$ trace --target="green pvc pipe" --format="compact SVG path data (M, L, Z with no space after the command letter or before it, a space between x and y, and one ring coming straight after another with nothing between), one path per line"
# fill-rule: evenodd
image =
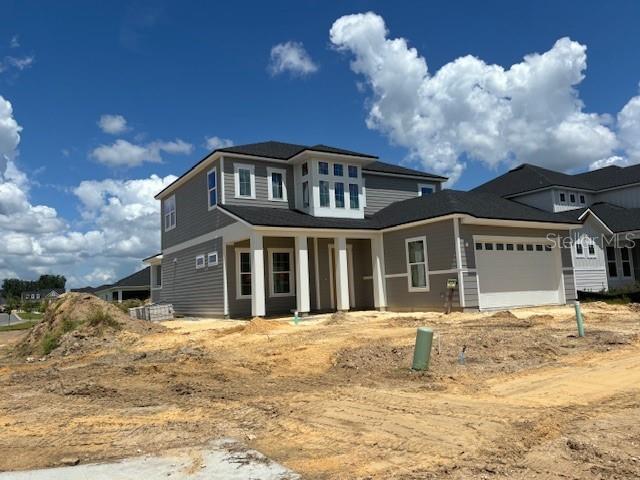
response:
M583 318L579 301L575 301L575 311L577 324L578 334L579 337L583 337L585 336L584 329Z
M424 370L428 369L433 339L433 329L426 327L419 327L417 330L416 340L413 359L412 370Z

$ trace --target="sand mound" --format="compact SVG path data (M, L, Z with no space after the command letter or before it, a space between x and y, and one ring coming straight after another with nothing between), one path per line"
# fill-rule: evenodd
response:
M498 311L491 315L486 318L505 320L519 320L517 316L514 315L511 311L507 310L505 311Z
M74 293L63 294L57 301L51 303L45 312L43 320L32 328L27 335L16 347L15 353L21 356L36 355L66 355L70 353L85 352L99 348L112 347L120 343L133 343L141 336L166 330L160 325L131 318L117 307L90 294Z
M265 320L259 317L255 317L245 326L242 332L244 334L254 334L267 333L284 325L281 322Z

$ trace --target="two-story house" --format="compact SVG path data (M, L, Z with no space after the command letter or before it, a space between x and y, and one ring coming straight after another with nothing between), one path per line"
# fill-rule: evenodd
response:
M581 223L568 215L549 212L489 193L442 190L444 177L379 161L375 156L322 145L306 146L275 142L264 142L214 150L155 197L161 201L162 253L144 260L151 266L151 293L153 301L173 303L176 311L185 315L242 317L352 309L411 310L443 309L449 301L454 309L500 308L520 305L561 304L576 298L570 251L562 250L553 239L566 236Z
M627 286L640 280L640 245L636 245L640 230L640 165L625 167L613 166L574 175L565 174L533 165L524 164L476 188L476 192L487 192L499 195L504 198L551 212L563 212L582 222L582 228L576 231L572 249L572 260L577 291L598 291Z

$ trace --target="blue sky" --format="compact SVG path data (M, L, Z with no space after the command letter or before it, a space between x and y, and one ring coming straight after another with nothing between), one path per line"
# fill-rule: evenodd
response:
M55 2L1 1L0 30L0 95L13 106L12 117L22 129L14 152L5 152L27 179L18 183L31 207L42 205L54 209L60 224L43 232L4 230L19 239L31 234L32 252L22 249L0 251L0 275L33 276L51 267L31 258L48 255L76 283L112 280L137 268L136 254L157 248L158 231L124 256L90 248L79 257L58 257L65 247L50 248L52 234L60 241L105 228L110 197L126 203L126 193L116 193L118 182L181 174L206 153L205 138L216 136L238 144L273 139L307 144L324 143L376 154L384 160L456 176L455 188L468 189L525 160L565 170L586 169L596 161L636 162L636 146L624 142L619 113L639 91L640 2L615 2L615 8L604 2L361 2ZM564 130L570 117L569 135L600 138L583 155L574 138L558 140L558 145L536 150L538 143L550 143L546 133L522 140L522 130L504 132L504 125L519 122L519 113L500 109L500 119L491 114L492 106L470 116L455 105L461 92L434 82L428 87L432 95L449 94L454 105L435 126L431 102L421 98L423 119L414 124L406 122L416 92L401 84L402 75L382 78L371 65L379 62L379 70L420 67L412 58L398 66L393 49L377 58L361 46L403 37L428 66L429 76L467 54L507 70L528 54L548 52L564 36L578 43L554 48L551 65L560 70L539 74L545 81L541 87L527 76L524 81L539 86L525 94L524 109L539 105L549 109L549 118L562 117L539 131ZM112 147L119 138L134 146L153 150L153 160L116 165L95 153L100 146ZM312 71L302 72L297 64L277 74L270 67L272 47L286 42L305 50ZM374 38L377 17L356 18L359 29L330 33L333 23L348 14L375 12L386 24L387 34ZM122 115L127 129L115 134L106 133L97 125L101 115ZM88 198L77 191L83 180L104 190L100 205L87 206ZM451 83L474 76L478 65L458 66L451 76L440 80ZM402 131L414 128L447 133L444 140L423 142L419 133ZM599 117L575 119L574 111L556 111L555 104L573 103L582 102L576 111ZM500 130L496 135L460 127L467 122L482 127L496 122ZM372 106L380 106L381 117L368 126ZM575 65L564 70L556 64L571 56ZM437 155L449 146L446 165L438 164ZM546 106L538 99L552 97L559 91L559 100ZM154 208L136 199L132 210ZM586 46L586 70L578 47ZM566 81L567 75L585 75L583 80ZM353 69L349 62L359 58L363 67ZM539 127L541 121L527 117L526 123ZM509 97L494 93L487 101ZM492 76L487 66L479 78ZM385 105L382 97L394 99L393 105ZM587 129L573 135L575 125Z

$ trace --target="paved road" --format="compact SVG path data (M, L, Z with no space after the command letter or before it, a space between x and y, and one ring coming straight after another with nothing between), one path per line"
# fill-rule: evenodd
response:
M0 313L0 326L6 326L6 325L18 323L19 320L13 315L12 314L10 319L9 314L4 313Z

